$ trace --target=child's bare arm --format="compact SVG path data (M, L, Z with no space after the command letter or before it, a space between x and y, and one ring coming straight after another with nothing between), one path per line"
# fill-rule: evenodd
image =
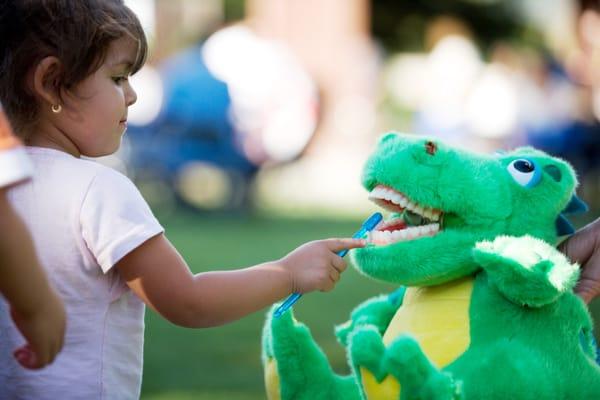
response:
M122 259L116 265L129 286L144 302L170 321L178 325L189 327L207 327L219 325L232 321L259 310L279 300L293 292L306 292L314 290L331 290L346 267L345 261L334 253L345 248L364 247L364 241L352 239L331 239L312 242L305 244L278 261L269 262L247 268L228 271L213 271L193 275L180 255L164 235L157 235L147 241Z
M2 234L0 242L0 291L5 297L10 305L13 319L17 327L29 343L15 351L15 357L24 367L35 369L40 368L52 362L57 354L62 349L66 319L63 304L51 288L43 271L38 263L30 236L23 223L13 210L6 197L5 189L0 189L0 230Z

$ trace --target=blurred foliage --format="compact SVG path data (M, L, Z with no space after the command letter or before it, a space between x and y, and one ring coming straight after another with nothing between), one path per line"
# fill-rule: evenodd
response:
M464 23L472 32L473 38L481 49L485 51L495 42L499 39L510 41L517 41L537 47L543 47L543 41L540 33L535 30L522 19L515 2L511 1L423 0L371 0L372 14L371 22L373 34L388 52L400 51L422 51L426 49L425 31L428 25L434 18L442 16L454 17Z
M245 14L245 0L223 0L224 10L224 17L226 22L233 22L238 21L244 18Z

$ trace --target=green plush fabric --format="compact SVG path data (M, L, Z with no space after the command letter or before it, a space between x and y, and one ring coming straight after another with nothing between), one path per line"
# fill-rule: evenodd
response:
M506 154L483 155L449 147L434 139L391 133L383 136L364 168L363 186L374 194L382 184L422 207L411 212L378 198L377 203L393 211L390 220L403 220L406 229L436 222L423 208L443 211L439 231L416 237L381 241L373 234L371 245L350 252L353 265L367 277L399 285L397 292L369 300L356 308L348 322L338 327L336 333L341 344L346 346L353 374L338 377L331 369L325 356L311 337L307 327L292 320L291 312L279 320L267 317L263 337L263 361L276 360L282 399L372 399L361 375L367 371L380 383L391 377L401 388L396 398L404 400L487 399L600 399L600 369L595 362L595 349L592 343L592 322L586 306L572 291L579 274L579 267L571 263L553 247L568 225L564 215L581 208L573 196L577 185L575 173L567 163L531 148L522 148ZM439 367L430 360L418 338L401 332L397 336L387 337L402 310L406 309L405 288L443 291L447 285L472 277L472 288L468 300L468 347L446 364ZM414 319L427 322L428 315L413 314Z

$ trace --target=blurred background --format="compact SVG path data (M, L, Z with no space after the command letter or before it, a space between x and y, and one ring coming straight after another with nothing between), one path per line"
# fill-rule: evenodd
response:
M102 160L132 177L166 228L168 234L195 272L211 269L230 269L279 258L305 241L332 236L351 236L365 216L374 210L360 184L360 169L379 135L390 130L437 136L448 142L485 153L529 144L571 161L579 173L580 195L590 206L590 212L574 221L580 227L600 214L600 2L596 0L214 0L126 0L145 26L151 49L149 63L131 79L139 100L130 110L128 132L119 154ZM260 358L260 338L264 312L224 327L197 331L174 327L149 311L146 318L145 366L142 399L265 399ZM385 284L370 282L350 269L333 293L305 296L295 309L298 318L308 324L338 372L347 372L343 350L334 341L333 326L346 320L351 309L366 298L393 289Z

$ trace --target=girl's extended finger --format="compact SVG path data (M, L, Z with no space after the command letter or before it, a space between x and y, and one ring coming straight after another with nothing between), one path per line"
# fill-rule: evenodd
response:
M325 241L328 248L332 251L336 253L345 249L349 249L358 248L364 247L366 244L366 240L362 239L344 238L335 238L331 239L328 239Z

